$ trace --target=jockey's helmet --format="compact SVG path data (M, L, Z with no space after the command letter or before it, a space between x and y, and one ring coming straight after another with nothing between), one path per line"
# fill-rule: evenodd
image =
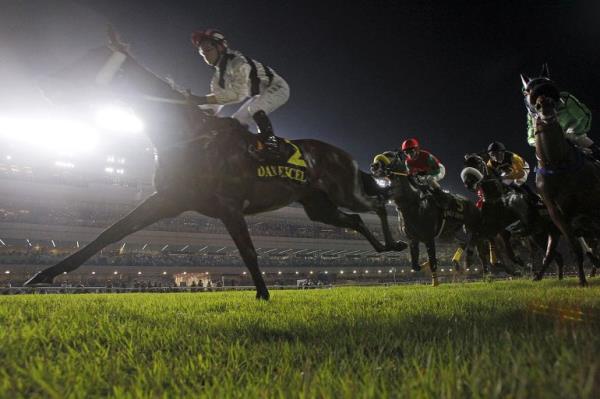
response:
M487 153L494 152L507 151L505 145L501 142L497 141L493 141L495 142L490 143L487 149Z
M410 159L412 159L416 156L417 156L420 149L419 143L417 139L413 138L409 138L402 143L401 149L404 154Z
M192 33L191 38L192 43L195 47L199 47L202 41L206 40L210 40L217 44L224 45L222 46L227 47L227 42L225 37L223 33L215 29L205 29L201 30L198 30Z
M405 151L411 149L416 149L418 150L420 146L418 140L414 138L409 138L403 142L401 147L402 151Z

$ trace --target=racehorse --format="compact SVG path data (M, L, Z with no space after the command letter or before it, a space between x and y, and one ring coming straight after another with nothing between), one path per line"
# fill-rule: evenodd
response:
M431 195L424 195L423 191L415 177L409 175L404 162L395 162L392 168L385 168L377 166L386 154L382 154L375 157L371 170L376 177L386 177L390 182L388 197L393 200L402 219L403 230L409 242L412 270L420 271L419 258L419 246L421 242L425 244L428 256L428 262L432 275L432 284L437 286L437 263L435 239L439 237L454 238L464 226L467 234L466 241L476 240L471 236L479 227L481 221L480 212L473 203L464 198L445 193L450 209L445 211ZM389 159L384 161L385 164L391 164Z
M515 230L520 230L518 234L530 240L534 247L541 249L547 248L547 239L558 240L560 233L549 219L543 215L537 207L529 202L523 193L508 187L501 182L501 178L485 172L481 173L479 167L474 171L475 167L467 167L460 173L466 185L478 191L482 197L482 223L478 236L483 239L487 239L493 242L498 236L503 245L510 260L523 267L524 263L515 254L512 248L511 241ZM553 248L554 252L546 254L541 270L534 279L540 279L549 263L554 260L558 267L558 277L562 279L564 267L562 255ZM468 162L468 164L481 165L481 162ZM468 159L472 160L477 155L471 154ZM476 184L472 187L475 180Z
M536 186L548 210L551 219L567 240L575 256L578 269L579 284L584 287L587 283L583 267L583 252L580 237L587 233L597 237L599 214L598 205L600 201L600 167L597 163L587 159L580 151L567 141L557 115L557 106L558 90L554 82L550 80L547 65L543 66L541 76L533 79L521 75L523 86L527 90L525 100L528 112L533 117L535 133L535 148L538 165L536 172ZM556 246L556 240L548 240L548 253ZM583 221L576 225L575 221Z
M113 32L109 32L110 46L91 50L81 59L55 76L59 81L58 85L47 85L49 97L64 100L101 95L124 100L140 115L145 118L147 135L155 147L157 162L154 179L155 192L126 216L108 228L90 243L57 264L39 272L24 284L29 285L50 284L57 275L74 270L103 248L163 218L175 217L182 212L192 210L221 220L235 243L256 287L256 299L269 299L269 292L259 269L257 256L244 216L281 208L295 201L300 202L311 220L355 230L364 236L378 252L405 249L406 243L393 240L389 227L384 203L376 196L367 193L375 184L371 176L359 170L356 162L343 150L318 140L285 140L289 155L281 163L264 163L254 158L248 151L249 146L256 145L256 137L234 119L211 116L191 105L186 95L139 64ZM374 211L381 220L385 241L383 245L367 228L360 216L340 211L340 206L355 212Z

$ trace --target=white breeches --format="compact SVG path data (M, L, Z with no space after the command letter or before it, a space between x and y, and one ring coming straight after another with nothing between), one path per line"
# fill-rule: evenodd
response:
M261 93L247 100L232 116L234 118L244 125L249 125L253 124L253 120L252 116L257 112L261 110L268 114L269 114L287 102L290 95L290 90L286 81L279 77L275 77L271 84L268 86L264 87Z

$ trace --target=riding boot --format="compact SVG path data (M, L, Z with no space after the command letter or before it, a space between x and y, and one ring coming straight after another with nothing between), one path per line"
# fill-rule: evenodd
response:
M258 149L262 151L266 150L268 156L275 158L279 158L279 145L277 137L274 134L272 125L267 115L264 111L260 110L253 115L253 118L257 126L258 130L258 135L260 140L265 147Z

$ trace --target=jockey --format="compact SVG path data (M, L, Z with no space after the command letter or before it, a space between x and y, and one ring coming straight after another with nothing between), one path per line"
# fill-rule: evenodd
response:
M521 157L517 154L506 150L505 144L495 141L488 146L487 151L489 158L487 165L489 171L500 179L502 183L521 192L533 203L539 203L539 198L526 183L530 169L528 163Z
M289 98L289 87L286 81L271 68L236 51L230 49L224 35L219 31L212 29L194 31L191 37L192 43L196 47L206 63L214 68L214 74L211 81L211 93L204 96L192 96L192 100L199 106L214 106L218 112L224 105L242 103L241 107L231 116L247 127L253 120L256 124L260 140L255 150L262 152L266 148L271 155L276 156L278 152L278 141L274 134L272 125L267 115L286 103Z
M438 182L445 176L445 168L436 157L427 151L421 149L418 141L414 137L403 141L401 149L406 157L405 165L409 175L416 175L421 177L433 191L441 190L440 186Z
M526 106L529 111L527 114L527 141L530 146L535 146L535 132L534 119L535 111L531 109L527 97L531 94L534 89L545 86L543 93L544 95L553 99L557 105L557 111L558 121L564 132L567 139L578 147L589 149L596 159L600 159L600 147L596 144L587 136L591 127L591 113L587 106L581 102L574 96L568 92L564 91L559 91L551 84L546 84L553 82L547 77L543 76L527 81L523 78L523 93L525 97ZM544 66L547 73L547 65Z

